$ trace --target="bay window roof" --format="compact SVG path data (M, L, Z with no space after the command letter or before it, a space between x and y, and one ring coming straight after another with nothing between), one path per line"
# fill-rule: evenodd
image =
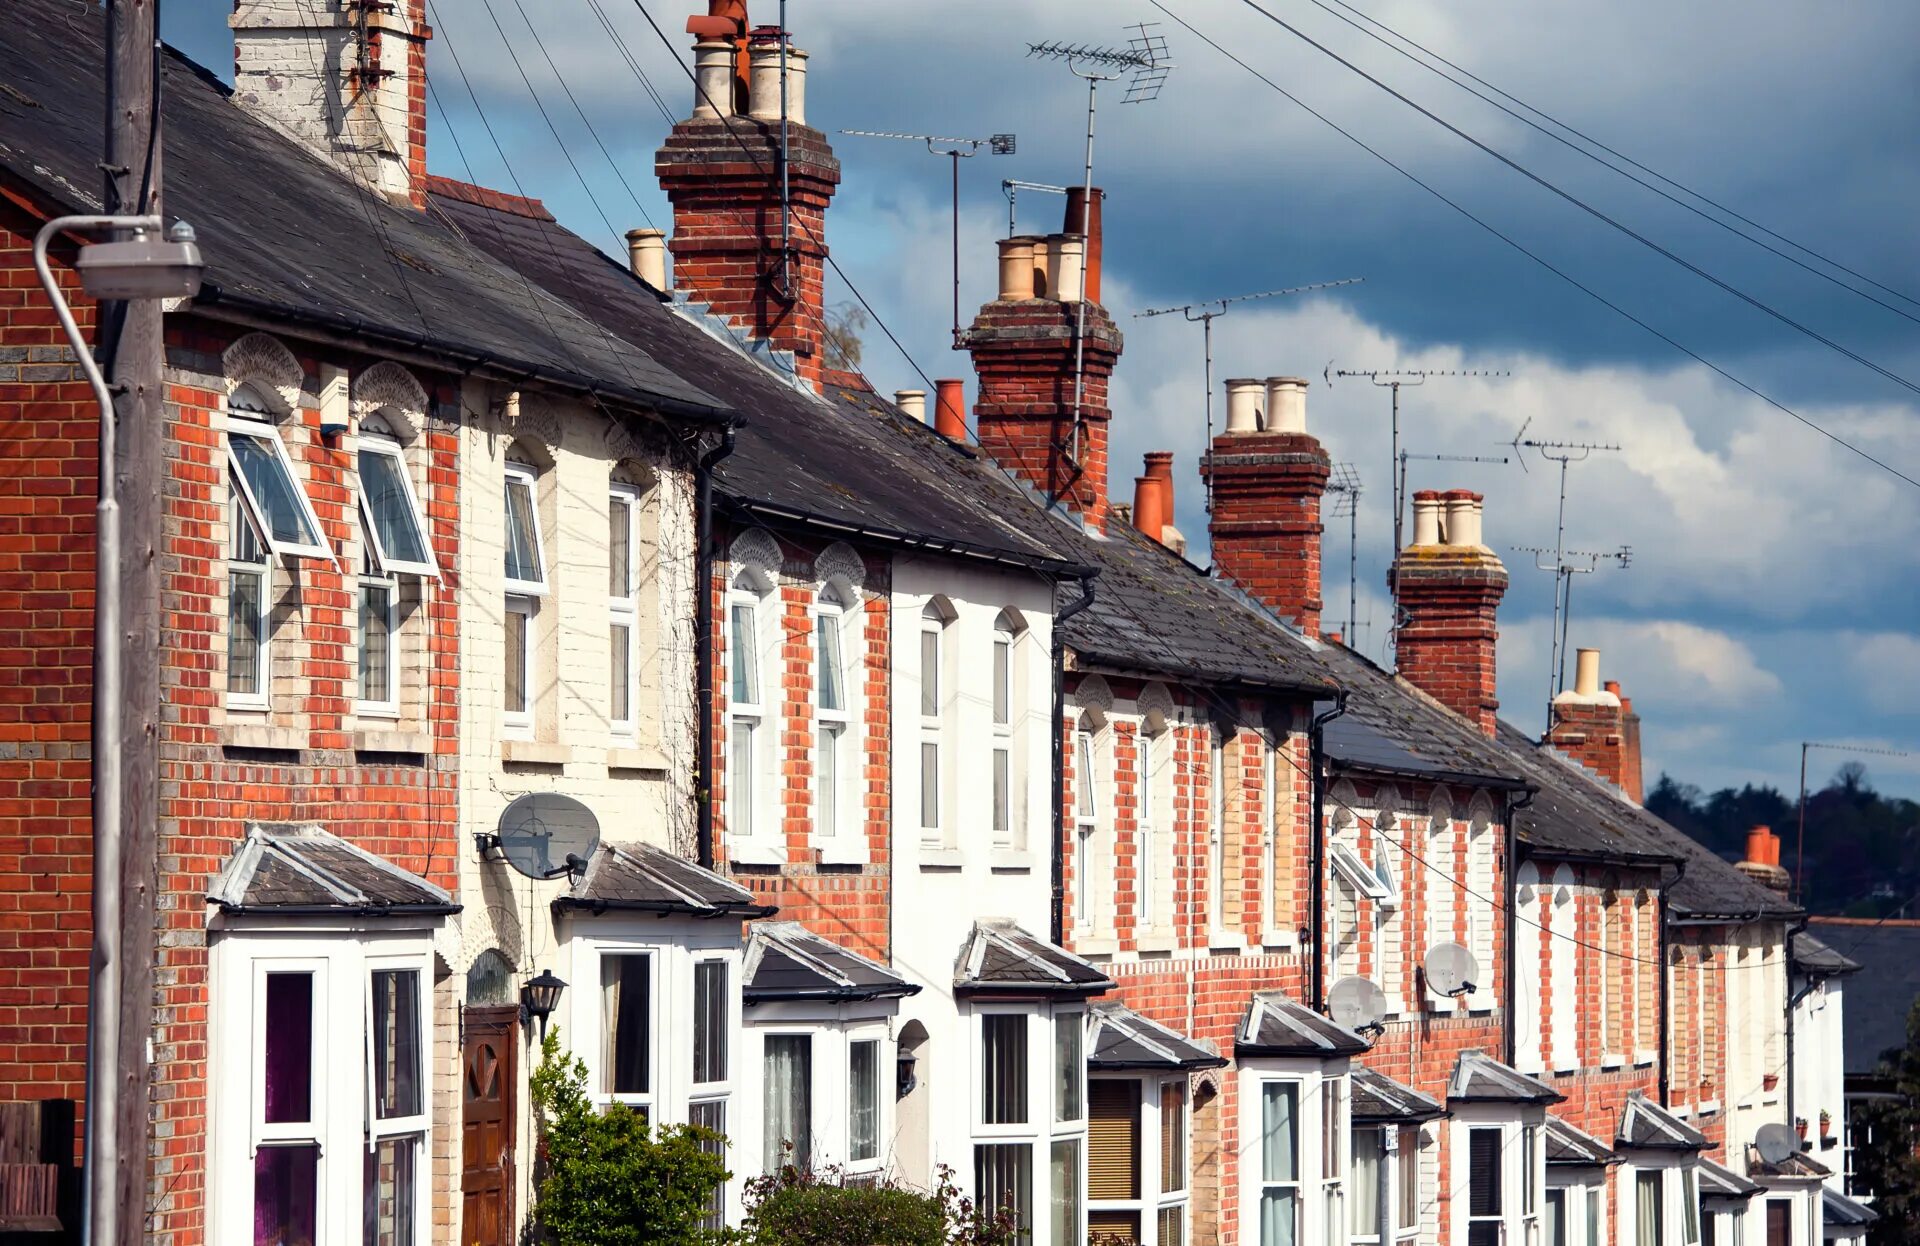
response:
M1548 1167L1597 1167L1616 1163L1619 1159L1605 1143L1578 1129L1561 1118L1549 1114L1545 1123L1545 1156Z
M552 900L555 913L567 910L646 912L668 915L756 918L771 916L778 907L762 903L748 890L715 873L653 845L603 843L592 853L585 869L574 879L571 887Z
M461 909L446 890L314 824L253 824L210 887L207 898L229 914L293 914L377 916L450 915Z
M1007 919L988 919L976 922L963 944L956 962L954 989L960 993L1059 996L1083 996L1100 994L1116 985L1102 970L1083 959L1036 936Z
M896 998L917 994L922 988L887 967L829 940L794 921L760 921L751 926L743 976L743 998L747 1005L772 1001L813 999L839 1001Z
M1370 1049L1369 1041L1280 991L1263 991L1253 995L1236 1034L1235 1051L1239 1057L1312 1057L1326 1059L1355 1055Z
M1217 1054L1211 1043L1187 1037L1118 1003L1100 1003L1091 1008L1088 1068L1094 1072L1115 1072L1135 1070L1184 1071L1223 1067L1228 1062Z
M1828 1187L1822 1189L1823 1209L1823 1223L1828 1228L1867 1228L1879 1219L1878 1213L1861 1203Z
M1763 1179L1774 1178L1794 1180L1810 1180L1821 1179L1831 1175L1832 1170L1805 1152L1795 1152L1776 1163L1765 1160L1757 1148L1750 1144L1747 1148L1747 1171L1749 1176Z
M1722 1199L1746 1201L1762 1191L1759 1185L1705 1156L1698 1158L1698 1182L1700 1194L1703 1199Z
M1615 1146L1648 1149L1690 1151L1696 1152L1710 1145L1706 1136L1638 1091L1628 1096L1621 1113Z
M1448 1084L1449 1101L1482 1102L1551 1103L1564 1101L1565 1096L1546 1083L1512 1068L1474 1048L1461 1053Z
M1350 1073L1351 1087L1350 1118L1353 1124L1411 1124L1435 1119L1447 1114L1441 1103L1366 1066L1355 1064Z

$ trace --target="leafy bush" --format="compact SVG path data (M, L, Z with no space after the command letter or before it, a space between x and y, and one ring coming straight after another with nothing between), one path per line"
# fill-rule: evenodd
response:
M951 1170L942 1166L935 1191L927 1194L884 1177L854 1181L836 1167L810 1173L785 1164L779 1172L747 1181L747 1218L744 1235L753 1246L1011 1246L1019 1236L1014 1216L1005 1208L995 1215L982 1215L954 1184Z
M706 1148L722 1140L710 1131L688 1126L666 1127L655 1133L641 1114L618 1104L602 1111L588 1098L585 1064L560 1048L557 1028L543 1039L541 1063L530 1079L530 1097L541 1114L544 1167L533 1215L545 1240L556 1246L715 1246L732 1240L729 1233L704 1226L709 1198L730 1176L720 1155Z

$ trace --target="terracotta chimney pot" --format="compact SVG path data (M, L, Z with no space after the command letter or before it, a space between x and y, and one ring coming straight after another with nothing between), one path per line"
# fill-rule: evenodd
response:
M1036 273L1034 239L1029 235L999 240L999 284L998 299L1005 301L1019 301L1034 299Z
M1141 532L1156 541L1163 541L1166 519L1166 499L1165 482L1152 474L1142 474L1136 478L1136 485L1133 516L1134 526Z
M1101 297L1101 271L1103 250L1102 211L1104 192L1099 188L1093 188L1091 202L1087 200L1086 187L1072 187L1067 190L1063 223L1065 232L1083 236L1085 241L1084 260L1084 298L1098 304Z
M965 442L967 438L964 391L964 380L956 378L936 379L937 396L935 422L936 431L956 442Z

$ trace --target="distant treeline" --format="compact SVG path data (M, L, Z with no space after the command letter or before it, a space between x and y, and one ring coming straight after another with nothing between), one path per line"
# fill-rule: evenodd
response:
M1850 762L1842 766L1824 788L1808 793L1802 902L1812 913L1875 918L1894 915L1920 916L1920 803L1875 792L1863 764ZM1747 833L1755 825L1770 825L1781 838L1781 862L1790 872L1795 869L1798 819L1794 793L1782 793L1771 786L1724 788L1710 794L1663 773L1645 801L1648 809L1726 859L1736 861L1744 855Z

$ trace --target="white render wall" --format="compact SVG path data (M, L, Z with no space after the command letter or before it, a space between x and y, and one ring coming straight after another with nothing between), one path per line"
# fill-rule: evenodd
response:
M518 421L510 424L504 390L471 379L463 385L459 483L461 527L455 584L460 595L460 917L448 958L465 1000L464 975L481 953L497 948L514 968L514 987L549 967L570 983L567 998L593 993L593 987L569 974L549 906L566 882L529 880L500 860L480 861L474 836L493 833L510 801L527 792L558 792L580 800L599 817L603 841L656 844L692 856L695 819L691 800L695 727L692 652L694 522L691 473L664 462L627 431L582 404L522 395ZM533 629L544 652L535 660L532 689L539 705L531 738L511 738L501 729L504 688L504 462L515 445L542 466L536 492L550 587ZM607 513L609 474L622 462L647 469L655 478L654 501L643 512L657 517L658 555L649 563L639 550L636 663L642 672L634 710L640 733L630 740L613 736L607 715L609 682ZM529 1205L533 1147L529 1108L521 1103L515 1212L523 1217ZM539 1052L531 1042L523 1052L522 1086Z
M1761 1125L1771 1123L1789 1124L1786 1108L1786 1024L1787 984L1784 924L1778 922L1752 923L1735 928L1724 949L1727 960L1726 1036L1727 1084L1723 1092L1726 1105L1728 1152L1740 1156ZM1766 1085L1769 1074L1776 1078L1771 1089Z
M1795 1113L1809 1122L1807 1138L1813 1145L1812 1155L1833 1171L1826 1184L1845 1194L1845 1131L1847 1118L1844 1090L1843 1008L1844 978L1836 977L1812 982L1794 975L1793 991L1806 993L1793 1008L1794 1052L1793 1066ZM1820 1112L1829 1113L1831 1146L1822 1141Z

